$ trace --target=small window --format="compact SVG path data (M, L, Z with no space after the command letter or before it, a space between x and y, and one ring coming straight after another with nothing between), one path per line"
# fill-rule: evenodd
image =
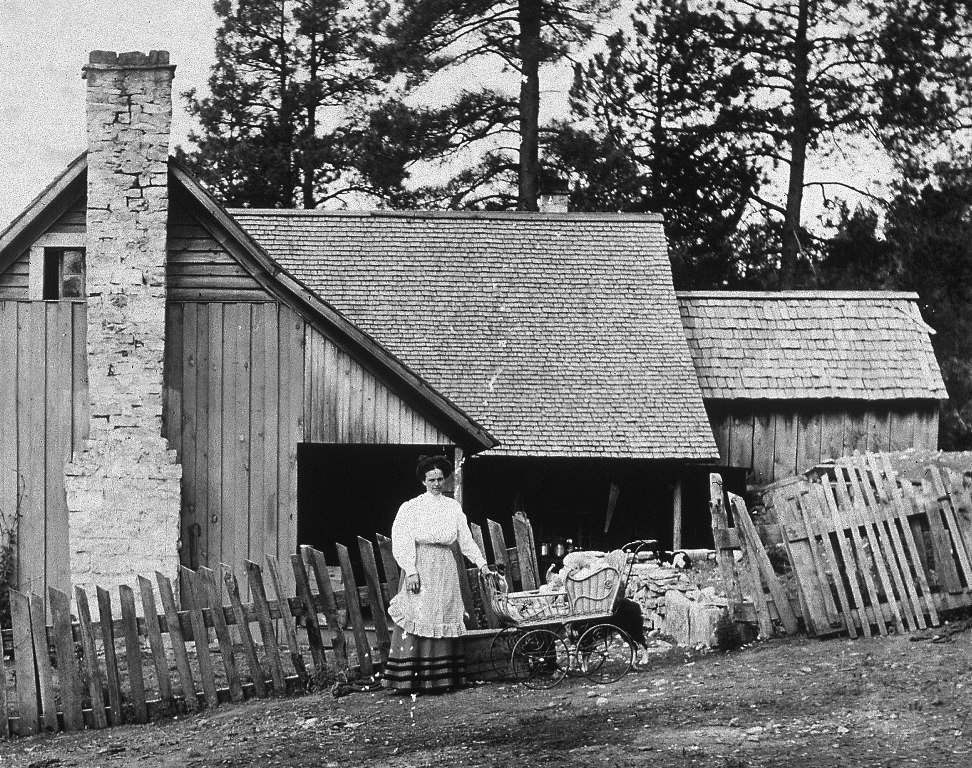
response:
M79 249L44 248L44 260L43 299L51 300L81 298L85 297L84 272L84 251Z

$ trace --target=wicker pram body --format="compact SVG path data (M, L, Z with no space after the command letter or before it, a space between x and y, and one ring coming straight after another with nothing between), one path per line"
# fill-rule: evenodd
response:
M485 585L486 596L494 613L504 623L512 625L527 623L579 619L594 615L611 614L623 583L622 572L626 555L618 549L602 557L593 565L565 576L563 590L540 589L517 592L503 592L491 579L487 579Z

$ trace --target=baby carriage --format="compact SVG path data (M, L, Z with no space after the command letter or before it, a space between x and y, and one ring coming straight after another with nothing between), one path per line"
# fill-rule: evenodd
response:
M565 575L562 588L543 587L537 590L507 592L502 577L492 574L483 577L483 594L493 612L505 626L494 638L490 650L490 658L494 669L501 678L511 678L531 688L550 688L568 675L584 676L600 684L618 681L632 668L637 649L630 633L623 628L630 615L621 620L616 610L619 601L624 595L638 551L658 546L655 540L639 540L596 558L586 565ZM632 629L633 634L640 635L641 626Z

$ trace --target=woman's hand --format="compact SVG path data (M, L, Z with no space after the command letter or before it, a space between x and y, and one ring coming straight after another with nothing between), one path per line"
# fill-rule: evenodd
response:
M421 582L420 577L417 573L406 576L406 586L408 590L413 593L418 593L421 588Z

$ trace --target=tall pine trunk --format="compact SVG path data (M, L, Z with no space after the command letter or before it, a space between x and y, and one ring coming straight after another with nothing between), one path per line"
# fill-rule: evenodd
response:
M541 0L519 0L518 15L520 32L519 49L521 66L520 109L520 137L518 203L518 210L538 211L539 177L538 145L539 139L539 72L541 17Z
M792 94L793 108L790 135L790 160L788 186L784 218L780 281L782 288L794 288L796 283L798 258L803 250L801 240L801 217L808 139L812 114L808 86L810 47L808 36L810 0L800 0L794 44Z

